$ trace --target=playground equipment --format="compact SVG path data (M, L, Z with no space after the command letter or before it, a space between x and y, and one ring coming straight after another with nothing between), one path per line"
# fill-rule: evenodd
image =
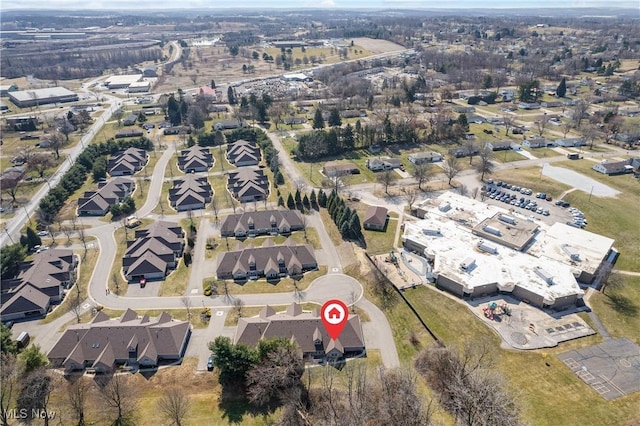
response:
M499 305L495 302L490 302L487 306L483 308L483 313L486 318L493 320L496 316L501 315L511 316L511 310L506 303Z
M391 263L397 267L398 267L398 259L393 250L392 249L389 253L389 254L385 260L385 262Z

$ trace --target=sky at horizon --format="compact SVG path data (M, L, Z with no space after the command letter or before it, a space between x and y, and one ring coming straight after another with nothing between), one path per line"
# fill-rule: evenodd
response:
M299 9L424 9L483 9L506 8L512 9L525 8L557 9L565 8L637 8L640 16L639 0L526 0L518 2L510 0L389 0L246 0L240 4L225 1L197 0L187 0L179 2L163 0L139 0L135 2L128 0L50 0L44 6L41 0L23 0L12 3L8 8L5 1L0 10L23 10L28 9L43 10L115 10L119 11L132 10L141 11L145 9L155 11L165 9Z

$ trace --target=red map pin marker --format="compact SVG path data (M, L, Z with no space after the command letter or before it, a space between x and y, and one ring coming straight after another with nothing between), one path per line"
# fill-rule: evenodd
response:
M322 321L325 328L332 339L335 340L339 337L348 320L348 308L342 301L335 299L326 302L322 307L320 312Z

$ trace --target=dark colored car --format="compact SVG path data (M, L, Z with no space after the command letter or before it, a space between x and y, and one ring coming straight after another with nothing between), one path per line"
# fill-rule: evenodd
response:
M215 355L211 354L208 359L207 364L207 371L212 371L214 367L214 356Z

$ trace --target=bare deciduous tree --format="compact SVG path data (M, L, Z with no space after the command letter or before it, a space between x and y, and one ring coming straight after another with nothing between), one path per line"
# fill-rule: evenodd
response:
M489 148L486 147L481 150L480 155L480 161L476 167L476 171L481 174L481 181L484 181L485 174L491 174L495 168L495 165L492 160L493 158L493 151Z
M51 393L54 390L53 379L46 368L38 368L30 373L27 377L22 379L22 388L16 401L17 408L20 410L26 410L28 420L34 420L35 413L44 412L44 425L48 426L50 418L46 415Z
M121 425L134 424L136 407L137 407L137 394L133 388L128 382L128 376L124 374L116 374L112 376L106 376L100 377L97 381L101 397L105 404L110 410L114 419L112 424L117 425Z
M542 136L549 122L549 118L547 114L545 113L539 120L535 122L539 135L540 136Z
M506 113L502 115L503 123L503 124L505 128L505 136L508 136L510 130L513 124L514 118L511 114L507 113Z
M187 311L187 320L190 321L191 317L190 307L191 308L192 307L192 303L191 298L187 296L183 296L181 299L181 302Z
M234 298L232 303L233 307L235 310L238 318L242 318L242 313L245 303L241 298L237 297L235 298ZM225 284L225 292L229 292L228 291Z
M3 352L0 356L2 367L0 370L0 420L3 426L8 426L10 418L9 413L15 398L19 391L21 383L22 370L21 365L14 354Z
M74 419L77 426L85 426L87 423L86 417L87 411L87 406L89 401L92 385L90 380L84 376L80 376L67 383L66 390L66 401L69 411Z
M190 407L190 401L186 392L181 388L173 387L163 393L162 398L158 401L157 406L158 409L166 419L176 426L182 426L185 418L186 417Z
M431 178L433 171L429 164L422 163L420 164L415 164L413 168L413 175L416 180L418 184L418 188L423 191L422 185L427 182Z
M453 155L449 155L446 159L443 167L445 174L447 177L449 186L451 186L451 182L458 174L462 169L458 158Z
M69 297L69 306L70 310L76 317L77 323L80 323L80 315L82 308L82 301L80 298L79 289L78 287L78 291L74 292L69 292L67 297ZM78 285L76 282L76 288Z
M389 185L393 182L393 177L392 173L394 173L390 170L386 170L381 172L377 175L377 181L383 185L385 190L385 193L388 194L388 189Z

